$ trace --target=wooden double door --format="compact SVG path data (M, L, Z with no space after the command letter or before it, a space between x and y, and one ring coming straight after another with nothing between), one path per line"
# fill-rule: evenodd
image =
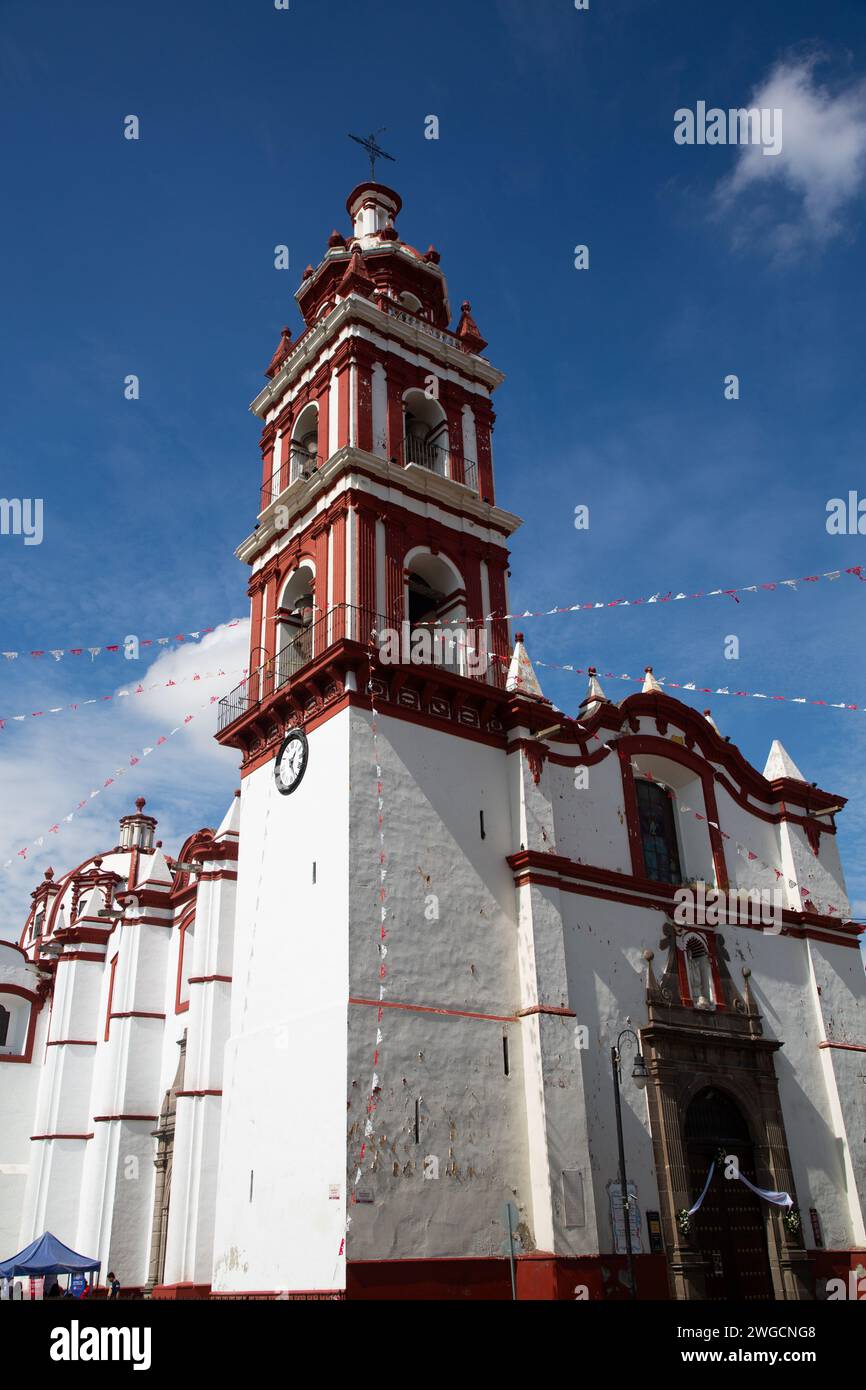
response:
M707 1261L705 1286L707 1300L757 1301L774 1299L766 1236L766 1218L763 1201L736 1178L726 1178L723 1165L717 1162L705 1199L692 1219L691 1240ZM685 1130L692 1200L696 1201L705 1185L710 1162L721 1152L735 1156L740 1170L751 1182L756 1183L753 1145L745 1119L731 1096L712 1086L695 1095L687 1112Z

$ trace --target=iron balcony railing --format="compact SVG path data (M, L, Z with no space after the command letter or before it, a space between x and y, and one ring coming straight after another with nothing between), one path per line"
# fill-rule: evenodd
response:
M261 512L289 486L300 479L310 479L323 462L321 456L311 454L301 446L291 446L289 454L264 482L261 494Z
M402 461L404 465L413 463L439 475L463 484L478 493L478 470L476 461L467 458L458 450L428 443L414 436L406 436L403 441L402 452Z
M341 641L352 641L367 648L373 640L379 661L384 664L413 665L450 671L504 689L506 676L505 665L489 653L489 626L481 634L461 623L438 626L427 624L409 624L400 618L393 620L364 608L342 604L334 607L314 622L296 630L290 637L285 635L290 629L284 624L283 644L275 657L269 659L218 703L218 730L222 731L239 718L266 701L279 689L290 682L307 666Z

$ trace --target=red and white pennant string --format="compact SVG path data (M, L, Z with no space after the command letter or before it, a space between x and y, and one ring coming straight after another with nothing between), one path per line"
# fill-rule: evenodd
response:
M654 677L658 685L666 688L704 694L747 698L825 707L866 713L866 705L846 702L832 702L828 700L752 692L744 690L732 690L727 687L707 687L698 685L695 681L678 682L660 677ZM590 669L572 665L547 662L533 658L533 665L552 670L559 670L580 675L589 675ZM642 685L646 675L634 676L626 673L620 674L607 671L595 673L602 679L613 679ZM506 657L498 660L507 661Z
M795 593L801 584L814 584L823 580L834 582L846 574L865 582L864 567L860 565L788 579L692 592L670 590L632 599L620 598L555 606L549 609L504 613L495 612L482 617L456 617L446 622L437 622L435 626L481 624L497 620L512 620L534 618L574 612L631 606L644 606L727 595L738 603L741 595L785 589ZM50 655L57 661L68 655L80 656L86 653L93 659L102 653L116 654L124 650L125 642L111 644L25 651L0 651L0 657L10 662L24 656L40 658ZM153 639L137 639L139 648L168 645L197 639L214 631L214 627L204 627L198 631ZM242 620L237 618L223 625L230 628L238 625Z
M15 855L7 859L2 865L2 869L7 870L19 859L26 861L29 853L42 848L48 841L46 837L60 833L64 825L70 822L92 803L94 799L161 747L167 744L169 740L191 724L201 710L212 706L220 700L220 695L213 695L196 707L195 711L187 713L179 724L167 733L159 736L153 743L131 754L127 764L118 766L111 775L104 780L100 786L93 789L88 796L79 801L75 808L52 825L45 834L38 836L34 841L19 849Z
M61 706L0 718L0 731L8 724L24 722L29 719L67 712L75 712L86 707L119 700L125 697L140 695L159 689L166 689L197 681L220 678L225 678L226 672L221 669L216 672L195 673L190 676L159 682L153 682L146 685L139 684L135 687ZM247 674L246 666L243 670L243 676Z
M23 657L42 658L50 655L56 661L62 660L64 656L78 656L89 654L92 660L102 653L117 654L125 651L129 640L135 641L137 649L169 646L173 643L179 644L200 638L217 630L209 625L197 631L154 639L127 638L118 643L105 644L100 646L81 646L51 649L33 649L28 652L12 650L0 651L0 657L7 661L13 661ZM240 624L242 619L237 618L222 625L227 628L232 628Z
M794 578L764 583L713 589L708 591L687 592L670 590L632 599L619 598L603 601L582 602L552 607L547 610L529 610L511 613L493 613L480 618L452 618L449 625L483 624L495 620L520 620L575 612L632 606L644 606L727 595L738 603L741 595L783 590L797 592L801 584L814 584L823 580L834 582L846 574L865 582L864 565L851 567ZM447 626L448 621L437 621L436 626Z

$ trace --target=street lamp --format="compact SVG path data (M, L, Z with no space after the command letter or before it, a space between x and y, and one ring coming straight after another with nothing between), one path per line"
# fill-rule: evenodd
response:
M641 1052L640 1039L631 1028L626 1028L619 1035L616 1043L611 1049L611 1056L618 1144L620 1193L623 1209L626 1250L631 1299L636 1299L636 1289L630 1220L630 1210L623 1138L620 1090L621 1045L624 1038L628 1037L634 1040L636 1055L631 1075L637 1089L644 1090L648 1079L646 1064Z

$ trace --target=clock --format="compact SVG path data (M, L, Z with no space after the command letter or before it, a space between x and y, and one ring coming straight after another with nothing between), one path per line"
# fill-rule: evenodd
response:
M287 795L295 790L304 776L308 760L308 743L303 730L296 728L288 733L280 748L276 759L274 772L277 788L281 794Z

